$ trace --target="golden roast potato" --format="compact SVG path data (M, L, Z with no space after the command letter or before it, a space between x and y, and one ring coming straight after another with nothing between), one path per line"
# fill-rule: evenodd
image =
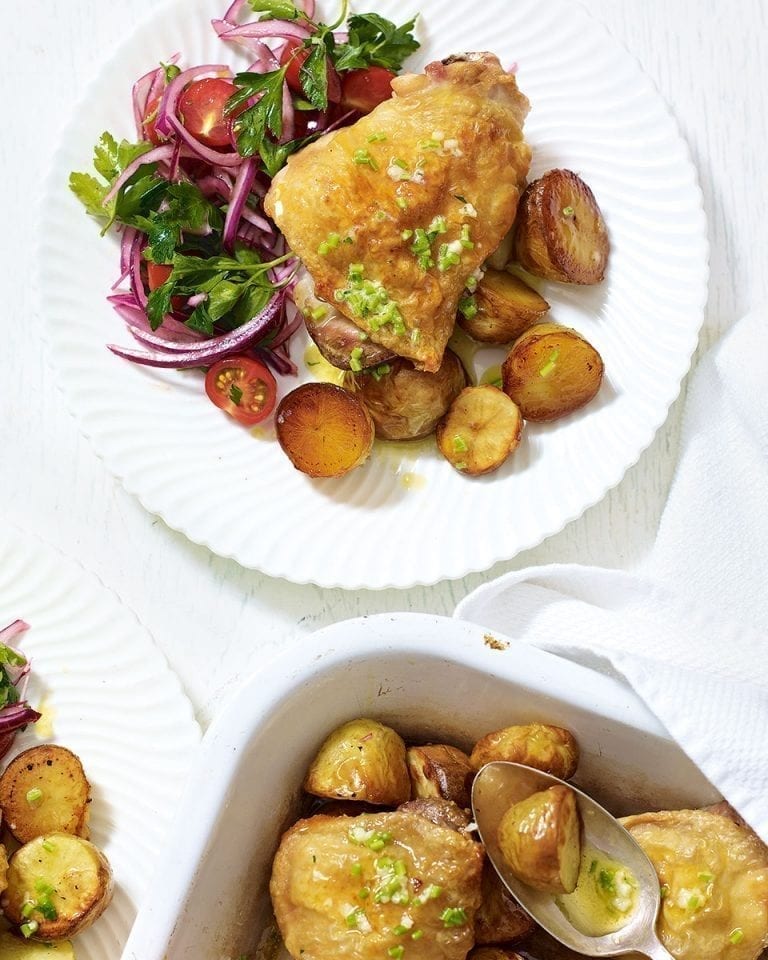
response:
M482 899L475 921L475 940L478 945L516 943L527 938L535 928L534 922L513 897L501 880L493 867L487 861L483 868L481 889Z
M551 323L541 323L530 327L513 345L502 366L502 383L504 392L518 405L525 419L533 421L551 421L567 415L582 407L595 397L602 382L604 367L601 356L588 341L574 330Z
M453 746L442 744L429 744L407 748L406 758L411 781L411 792L413 798L441 798L453 801L460 807L468 807L470 803L470 793L474 772L467 754Z
M586 183L572 171L559 169L550 171L528 185L520 200L515 227L515 254L521 265L532 274L556 281L580 284L594 284L603 280L609 256L609 241L606 225L594 195Z
M456 398L445 416L437 426L436 437L438 449L455 469L466 475L475 476L486 474L500 467L518 446L522 435L523 421L519 408L506 394L493 385L467 386Z
M536 768L564 780L570 779L575 773L579 758L578 744L570 731L553 725L537 723L511 726L488 734L476 743L470 758L473 768L478 771L487 762L498 761L515 762Z
M377 438L388 440L405 440L416 439L430 435L455 398L465 386L467 381L466 373L458 357L451 350L446 350L440 367L434 374L417 370L410 361L398 358L371 370L345 374L344 386L361 400L373 419Z
M572 893L577 883L581 860L581 821L575 795L567 786L554 785L511 806L504 814L499 824L497 837L500 850L510 869L520 881L540 891L555 894Z
M496 270L488 268L479 283L471 299L467 301L457 317L458 324L468 335L477 341L496 344L507 344L515 340L531 325L540 321L550 308L548 302L520 278L503 270Z
M346 723L331 732L320 748L309 769L304 782L304 789L309 793L320 797L366 801L377 805L396 806L409 800L411 787L406 760L406 749L402 738L391 728L372 719L360 718Z

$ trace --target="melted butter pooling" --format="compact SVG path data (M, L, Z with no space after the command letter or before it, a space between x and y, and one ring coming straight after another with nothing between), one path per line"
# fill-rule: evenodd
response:
M635 876L626 866L612 859L592 845L585 844L582 854L579 876L576 888L572 893L556 897L556 903L574 927L587 936L599 937L612 933L624 927L629 920L637 904L638 894L638 884Z

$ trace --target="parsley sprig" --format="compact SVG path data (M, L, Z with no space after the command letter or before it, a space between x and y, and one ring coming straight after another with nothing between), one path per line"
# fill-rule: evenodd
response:
M374 65L394 71L401 69L404 60L421 45L413 36L416 17L400 26L377 14L354 14L348 20L348 42L338 43L333 33L347 20L348 0L343 0L340 16L331 24L315 22L289 0L248 0L253 10L264 14L261 19L305 20L313 32L293 53L293 58L302 57L299 77L305 101L296 105L303 109L327 110L329 105L328 88L329 71L335 70L341 73ZM290 60L273 71L261 74L244 72L237 75L234 82L240 88L228 101L225 113L236 116L234 126L238 151L244 157L260 156L266 172L274 177L289 155L319 136L315 134L281 143L283 132L283 91ZM242 107L255 99L251 106Z

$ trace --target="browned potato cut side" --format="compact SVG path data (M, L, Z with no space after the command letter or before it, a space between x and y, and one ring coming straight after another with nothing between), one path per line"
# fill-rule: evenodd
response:
M439 371L432 373L416 370L411 362L400 358L370 371L345 374L344 386L361 400L373 419L377 437L388 440L405 440L421 438L433 433L438 422L445 414L453 401L467 383L466 373L458 357L451 350L446 350Z
M307 792L320 797L365 801L378 805L395 806L408 800L410 796L410 781L406 764L406 748L402 739L394 730L374 720L361 718L349 722L334 730L325 740L312 763L305 779L304 788Z
M87 816L90 799L90 787L79 758L66 748L55 745L41 745L22 752L9 765L0 778L0 806L7 827L20 842L24 843L44 833L63 832L81 836L87 836Z
M340 477L364 462L370 454L374 439L374 426L370 415L360 401L342 388L328 383L309 383L296 388L283 398L278 407L276 417L277 436L282 448L297 469L313 478Z
M581 821L574 792L563 785L555 785L513 805L505 813L499 825L497 838L501 852L511 870L520 881L536 889L553 894L567 894L573 892L578 880L581 857Z
M52 833L34 839L20 848L11 858L8 874L8 887L0 901L6 917L14 926L24 926L32 939L53 941L71 938L89 927L101 914L111 900L113 889L111 868L103 854L87 840L66 833Z
M487 269L474 294L474 303L471 299L459 313L457 319L459 325L469 336L478 341L499 344L510 343L516 339L529 327L540 320L549 309L549 303L520 278L505 271Z
M520 411L514 402L503 392L490 384L464 388L454 402L446 415L437 427L436 436L438 447L443 456L460 472L472 476L485 474L499 468L519 444L522 432L522 419Z
M469 827L470 823L469 813L460 807L453 801L435 797L410 800L398 807L399 811L414 813L425 818L436 825L463 832Z
M600 209L590 188L578 175L569 170L555 169L528 185L520 201L515 229L515 253L520 264L532 274L556 281L580 284L594 284L603 280L609 254L609 242L607 228Z
M524 419L535 421L551 421L567 415L582 407L594 398L601 386L604 370L602 357L589 342L574 330L549 323L535 324L515 342L502 366L503 391L519 406Z
M483 869L482 882L482 898L475 924L475 939L477 944L492 944L515 943L527 938L535 928L533 920L514 899L500 879L490 863L486 862Z
M466 754L458 748L442 743L410 747L407 751L407 761L411 782L411 793L414 798L439 798L451 800L461 807L468 807L470 803L470 792L474 771Z
M476 743L470 758L473 768L478 771L484 764L495 761L515 762L536 768L564 780L570 779L576 771L579 758L579 747L573 735L566 729L549 724L533 723L525 725L514 725L488 734Z

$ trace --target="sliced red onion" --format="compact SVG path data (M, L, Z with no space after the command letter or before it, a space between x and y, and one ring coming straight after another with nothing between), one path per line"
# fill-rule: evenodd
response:
M274 235L274 229L270 222L246 205L242 208L241 219L256 227L268 236Z
M244 207L256 174L256 160L252 157L243 161L236 178L230 199L223 230L222 239L223 247L229 252L233 249L238 227Z
M316 5L314 0L295 0L296 9L302 10L309 19L313 19Z
M187 69L177 75L166 88L159 106L155 127L159 133L168 137L172 132L170 121L170 116L176 116L178 101L185 87L195 80L212 75L217 77L232 78L232 72L226 65L216 64L207 64Z
M298 371L296 366L290 359L282 353L275 352L267 348L258 348L252 352L264 362L278 373L284 375L296 375Z
M0 710L0 734L6 734L10 732L15 731L31 722L36 722L42 714L30 707L27 703L19 701L8 705Z
M172 339L147 330L133 324L127 323L127 328L133 337L143 345L170 352L188 352L209 342L198 337L188 328L190 336L186 339ZM163 325L162 330L165 326L165 321Z
M136 234L136 229L129 227L125 227L122 232L120 258L120 268L123 275L128 276L130 272L131 261L130 257L132 245Z
M185 352L179 352L170 357L168 351L151 353L138 351L113 344L107 345L110 350L117 355L139 364L156 367L180 369L207 365L241 350L258 340L262 339L276 328L281 318L285 293L282 289L274 295L263 311L246 323L234 330L218 337L209 339Z
M146 245L146 235L137 231L131 247L129 264L131 289L139 305L145 309L147 302L147 296L144 287L143 279L141 274L142 256L143 251Z
M203 195L209 197L217 194L228 201L230 197L232 189L232 184L222 176L213 174L204 177L197 181L197 185Z
M175 148L172 144L164 144L148 151L138 157L127 166L123 172L116 180L112 187L105 197L103 203L105 205L112 200L119 190L124 184L142 165L155 163L165 160L170 160Z
M190 134L178 118L173 114L167 114L168 123L171 128L199 158L212 165L223 166L229 168L238 166L243 162L243 158L236 152L220 152L203 144Z
M302 316L298 311L292 302L286 302L285 309L286 317L283 325L271 344L271 348L274 349L286 343L300 327L303 320Z
M223 19L231 23L235 23L247 0L234 0L223 16Z
M0 642L8 646L11 640L20 635L29 629L29 624L21 619L17 619L0 630Z
M159 68L156 68L143 76L134 84L132 92L132 97L134 116L137 133L139 139L145 139L146 135L144 127L144 120L146 115L149 98L149 93L154 83L155 77Z
M250 22L239 26L232 27L219 33L220 39L227 40L257 39L266 38L276 38L305 40L311 36L311 30L298 22L273 19L271 20Z

